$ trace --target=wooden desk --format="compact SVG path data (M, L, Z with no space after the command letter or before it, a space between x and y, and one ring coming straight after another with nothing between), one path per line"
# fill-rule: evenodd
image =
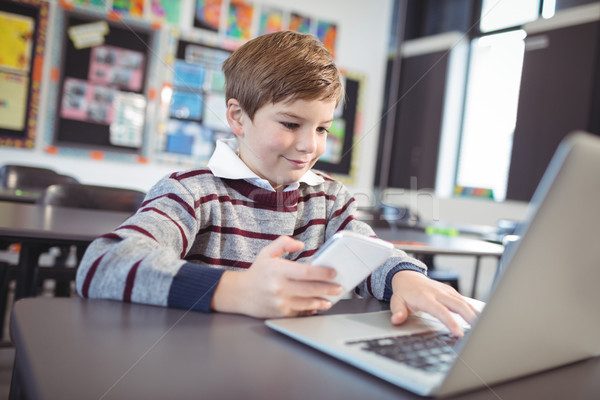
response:
M11 331L16 351L12 398L17 398L21 387L30 399L281 399L423 399L415 395L269 329L261 320L239 315L213 313L207 314L104 300L85 300L78 298L29 298L16 302L12 316ZM543 399L596 398L600 390L600 357L457 397L457 399ZM375 300L353 300L340 301L330 312L364 312L384 309L388 306Z
M83 245L88 244L97 237L113 230L125 220L132 213L98 210L68 208L11 202L0 202L0 239L10 242L18 242L22 244L19 256L19 274L15 294L16 299L26 296L31 293L32 275L40 254L50 246L67 245Z
M431 255L458 255L471 256L475 257L475 265L472 290L470 297L475 297L476 287L479 275L480 261L482 257L494 257L499 261L504 251L504 247L501 245L487 242L482 240L459 236L453 237L435 234L431 235L419 231L406 229L378 229L374 232L381 238L395 243L396 247L409 253Z

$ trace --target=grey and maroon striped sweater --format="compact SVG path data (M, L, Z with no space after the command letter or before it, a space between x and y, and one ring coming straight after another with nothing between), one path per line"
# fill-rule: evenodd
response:
M260 188L244 180L232 180L215 177L207 167L173 174L160 180L149 192L143 204L137 212L112 232L99 237L89 246L78 268L76 281L78 293L85 298L103 298L204 311L210 311L210 304L216 285L225 269L247 269L263 247L281 235L288 235L305 243L304 250L284 255L289 260L305 261L336 231L347 229L371 236L375 234L368 225L354 218L356 203L344 185L325 176L322 184L312 186L302 183L297 190L274 192ZM391 277L399 270L409 269L425 272L426 266L397 249L394 255L355 289L358 294L388 300L391 295Z

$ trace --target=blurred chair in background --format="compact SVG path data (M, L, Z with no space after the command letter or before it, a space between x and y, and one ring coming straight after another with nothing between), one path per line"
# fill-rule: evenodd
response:
M43 192L37 204L76 208L119 211L128 211L133 214L141 205L145 197L145 192L132 189L71 183L62 183L48 186ZM75 268L68 267L67 262L70 252L70 248L61 248L61 256L57 258L55 264L50 267L36 267L34 278L37 284L32 287L36 290L43 285L44 280L51 279L55 280L55 296L70 296L71 288L71 282L75 279L76 267L87 246L77 246ZM32 297L38 293L31 293Z
M26 165L14 164L6 164L0 167L0 189L5 191L2 200L32 203L36 201L41 195L45 188L56 183L77 183L76 179L70 176L60 174L51 169ZM1 338L4 325L4 321L7 309L7 301L10 282L16 279L17 273L17 266L9 262L0 262L0 336ZM0 240L0 250L3 251L8 249L14 242ZM13 197L6 193L16 193ZM21 192L26 193L26 195L20 195Z
M40 192L50 185L60 183L78 183L77 179L70 176L60 174L51 169L45 168L22 165L11 164L7 164L0 167L0 186L5 189L21 190L28 191L36 191Z
M75 183L59 183L47 187L43 192L37 204L77 208L135 212L141 205L146 195L144 192L132 189L103 186L90 185Z

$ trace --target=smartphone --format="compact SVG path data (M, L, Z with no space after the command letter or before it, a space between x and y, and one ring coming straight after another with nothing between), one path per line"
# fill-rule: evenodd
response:
M313 265L323 266L333 268L337 271L337 276L331 281L341 285L344 289L342 294L335 296L324 296L334 304L355 287L370 274L385 262L392 253L393 245L383 240L366 236L350 231L339 231L326 241L311 258L309 262Z

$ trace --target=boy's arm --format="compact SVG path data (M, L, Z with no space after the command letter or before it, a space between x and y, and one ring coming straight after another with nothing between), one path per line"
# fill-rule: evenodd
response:
M78 292L82 297L105 298L165 306L172 302L179 305L193 297L192 305L206 291L204 287L198 288L196 293L190 294L191 288L185 286L185 281L191 279L195 282L205 281L209 284L218 278L213 270L199 265L187 263L183 258L193 243L198 227L194 206L194 198L180 182L172 177L167 177L158 182L149 192L143 204L138 211L115 230L95 240L88 248L78 268L76 283Z

